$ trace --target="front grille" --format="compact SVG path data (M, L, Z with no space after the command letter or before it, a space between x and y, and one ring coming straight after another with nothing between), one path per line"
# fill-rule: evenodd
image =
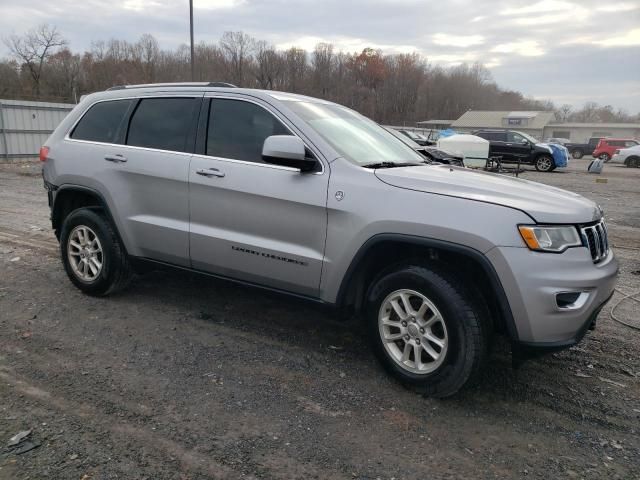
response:
M581 228L581 232L586 245L589 249L593 262L597 263L606 258L609 252L609 246L607 229L604 220L594 225L586 226Z

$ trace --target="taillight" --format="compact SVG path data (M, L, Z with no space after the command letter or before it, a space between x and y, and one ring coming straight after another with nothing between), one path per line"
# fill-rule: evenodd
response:
M39 158L41 162L45 162L47 159L49 152L49 147L45 146L40 147Z

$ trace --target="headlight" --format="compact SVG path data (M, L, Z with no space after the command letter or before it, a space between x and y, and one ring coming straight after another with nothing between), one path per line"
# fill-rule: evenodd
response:
M522 225L518 227L521 235L526 244L531 250L561 253L570 247L582 246L582 241L575 226L532 226Z

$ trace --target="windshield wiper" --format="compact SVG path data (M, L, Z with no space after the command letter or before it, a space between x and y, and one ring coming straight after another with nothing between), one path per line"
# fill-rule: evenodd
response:
M411 162L403 163L390 162L386 161L388 162L384 162L372 163L363 165L364 168L370 168L374 169L383 168L390 168L410 166L417 166L425 164L423 163L409 163Z

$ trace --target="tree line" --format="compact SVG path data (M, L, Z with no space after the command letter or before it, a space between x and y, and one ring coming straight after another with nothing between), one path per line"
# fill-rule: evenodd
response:
M580 121L599 122L640 120L640 115L633 116L622 110L589 102L575 112L570 105L557 106L550 102L526 97L520 92L499 87L482 63L466 64L447 68L430 64L426 58L416 53L389 54L370 48L354 53L338 51L331 44L319 42L311 52L295 47L280 51L266 41L256 39L243 32L225 32L217 43L201 42L195 46L194 67L195 81L223 81L242 87L280 90L320 97L348 106L381 123L401 125L428 119L456 119L467 110L554 110L559 121ZM15 35L2 39L10 52L9 58L0 59L0 98L69 102L75 102L84 94L123 84L190 81L190 51L186 44L172 50L162 49L152 35L144 33L136 43L117 39L93 42L90 49L81 53L72 51L61 33L54 26L43 25L22 35Z

